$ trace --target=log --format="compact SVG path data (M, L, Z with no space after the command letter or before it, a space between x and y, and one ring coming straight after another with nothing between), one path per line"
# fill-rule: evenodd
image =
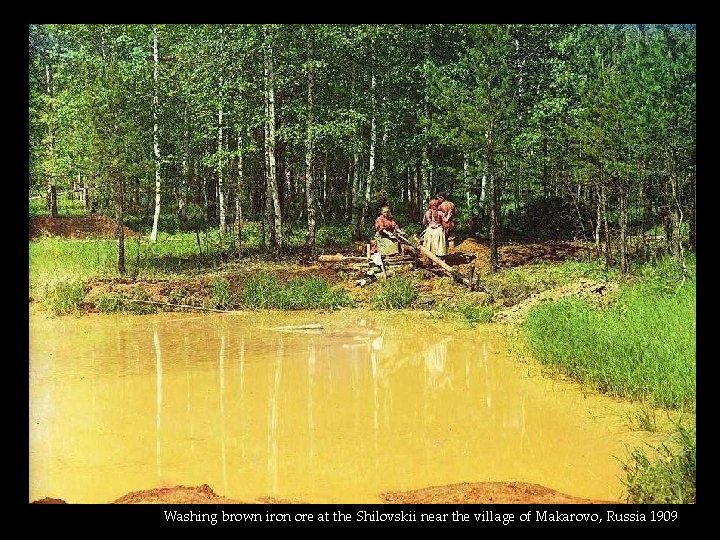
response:
M318 255L318 262L324 263L333 262L360 262L367 261L367 257L355 256L346 256L338 253L334 255Z
M450 266L426 248L421 244L413 245L408 243L409 245L427 257L438 266L456 282L471 288L473 287L471 282L458 271Z
M226 310L221 310L196 306L163 302L144 300L124 298L123 301L141 303L157 305L164 306L184 308L198 310L221 313L231 313L234 311Z
M318 323L314 323L310 324L299 325L275 327L271 328L271 330L278 331L284 331L307 330L312 330L323 329L323 325Z

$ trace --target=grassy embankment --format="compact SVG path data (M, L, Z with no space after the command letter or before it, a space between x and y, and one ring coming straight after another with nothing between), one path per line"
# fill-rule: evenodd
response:
M622 283L616 298L606 307L598 307L579 299L573 298L540 304L531 310L523 326L524 333L533 355L543 363L605 393L676 411L694 413L696 394L696 288L694 255L688 259L689 275L684 284L679 281L675 264L668 259L638 269L634 278ZM632 450L629 462L625 464L627 476L628 501L638 503L682 503L695 502L695 427L693 421L690 426L679 424L671 439L653 452L657 457L651 460L642 449ZM653 429L652 412L644 420L645 429Z

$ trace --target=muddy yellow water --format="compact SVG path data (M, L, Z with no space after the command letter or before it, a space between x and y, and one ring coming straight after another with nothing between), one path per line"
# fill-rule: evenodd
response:
M30 424L29 500L55 496L71 503L108 503L131 491L165 486L209 484L219 495L250 502L263 497L322 503L374 503L382 491L407 490L462 482L515 481L537 483L574 496L615 501L624 500L622 463L630 447L657 440L651 434L633 429L633 407L603 396L585 395L576 385L544 377L509 353L507 339L495 327L467 328L430 319L425 314L329 313L162 314L155 316L98 316L51 318L33 314L30 320L29 420ZM291 330L276 326L322 324L322 329Z

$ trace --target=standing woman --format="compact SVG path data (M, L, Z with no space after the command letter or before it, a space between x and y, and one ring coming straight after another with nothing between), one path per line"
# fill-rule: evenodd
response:
M424 247L437 256L446 256L447 250L445 233L443 222L445 215L439 208L439 201L436 199L432 199L429 204L429 208L425 213L423 217L423 225L426 226L423 241Z

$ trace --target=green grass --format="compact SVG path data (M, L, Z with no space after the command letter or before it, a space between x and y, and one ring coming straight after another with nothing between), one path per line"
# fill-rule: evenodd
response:
M372 299L373 306L378 309L403 309L411 306L418 296L417 287L411 280L399 277L392 277L380 283L381 284L379 289Z
M44 237L38 240L30 242L29 249L29 270L30 292L31 296L42 295L44 290L51 289L64 282L73 281L84 281L94 277L117 275L116 262L116 243L111 239L74 240L52 237Z
M463 301L458 304L457 309L465 321L472 326L479 324L488 323L490 322L495 311L493 307L489 305L479 305L475 303L467 301Z
M67 195L60 195L57 202L58 208L58 215L63 216L86 216L87 212L84 206L76 199L67 197ZM29 200L29 204L28 209L30 217L49 217L49 212L46 205L48 201L44 195L40 198Z
M670 439L651 452L656 455L652 460L643 449L632 450L630 460L623 464L626 475L625 483L628 493L627 502L631 504L688 504L696 503L696 429L679 426Z
M59 283L53 287L47 288L43 298L43 302L50 312L56 315L62 315L79 312L86 293L84 283L80 281L70 281Z
M227 310L233 309L236 303L235 297L230 288L230 284L227 279L220 278L213 281L211 285L211 294L207 306L214 309Z
M527 298L532 294L574 282L582 278L605 282L618 276L615 271L607 271L602 263L584 261L568 260L560 264L542 263L504 270L483 276L481 282L486 291L496 298L505 298L507 305L516 304Z
M98 311L106 313L123 312L129 312L139 314L145 314L156 313L160 308L156 305L147 303L150 299L150 295L141 287L139 286L126 293L107 293L98 297L95 301L95 306Z
M558 368L575 378L609 394L645 401L653 405L672 409L694 404L696 388L696 355L695 281L692 277L680 288L677 279L670 279L668 273L672 268L668 266L645 271L640 281L623 285L616 301L606 308L597 308L580 299L568 299L540 304L530 310L523 328L531 350L541 362ZM694 260L690 260L690 267L694 269Z
M316 277L309 277L293 278L283 285L273 276L263 274L252 276L246 281L242 296L242 304L249 309L280 309L284 310L329 309L352 306L354 303L351 297L345 292L332 287L323 279Z

